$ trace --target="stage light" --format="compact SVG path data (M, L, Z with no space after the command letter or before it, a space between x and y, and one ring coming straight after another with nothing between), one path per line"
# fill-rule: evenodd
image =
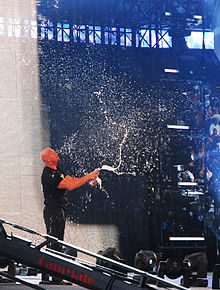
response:
M189 126L181 125L167 125L168 130L169 129L184 130L188 130L189 128Z
M187 265L188 269L190 272L190 278L189 280L190 286L199 287L207 287L208 285L208 280L206 279L200 279L203 278L207 278L207 272L208 260L206 254L201 252L198 252L185 256L183 262ZM188 284L188 279L187 282Z
M190 271L186 263L181 261L180 259L175 257L170 257L172 258L169 258L165 261L161 261L159 264L157 271L157 273L158 277L163 278L164 278L165 274L168 278L172 279L176 279L180 277L181 276L183 276L183 279L180 281L182 282L181 285L187 288L191 287L190 286Z
M153 269L157 264L158 260L157 256L153 251L141 250L135 255L134 266L135 267L141 270L146 271L152 271Z
M190 75L193 75L195 73L191 70L189 71Z
M172 13L167 11L165 12L165 16L172 16Z
M179 70L175 69L170 69L166 68L168 69L164 69L164 72L169 73L177 73L175 74L179 73Z
M179 172L183 172L184 170L184 165L180 164L176 165L173 166L176 167L177 171Z
M192 186L198 186L198 183L196 182L178 182L178 186L185 186L188 187L186 186L192 187L190 186L194 187Z
M165 274L168 278L172 279L175 279L185 274L185 273L187 269L184 264L180 259L175 257L170 257L172 258L169 258L165 261L161 261L159 264L157 272L157 275L162 278L164 278Z
M195 253L188 255L184 257L184 263L185 261L188 265L191 272L197 272L196 278L206 278L207 276L207 272L208 260L206 254L201 252L196 252L198 253Z
M165 261L161 261L158 266L157 275L163 279L165 275L171 279L176 279L181 276L184 276L181 280L181 285L188 288L191 286L200 287L207 287L208 283L207 279L199 279L207 277L207 268L208 262L206 254L201 252L198 252L185 256L183 261L178 258L174 257L169 258Z
M183 265L181 261L179 259L175 258L168 258L166 262L166 276L169 278L173 279L177 278L182 275L183 271Z
M193 18L198 20L202 20L204 18L200 15L193 15Z
M203 237L169 237L169 241L175 242L178 241L205 241L205 238Z

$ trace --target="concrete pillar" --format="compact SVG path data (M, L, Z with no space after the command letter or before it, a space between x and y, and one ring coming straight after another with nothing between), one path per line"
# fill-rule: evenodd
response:
M37 18L36 1L30 0L0 0L0 105L1 109L0 120L0 217L32 228L42 230L43 228L42 214L43 200L40 182L40 177L42 166L39 156L40 151L49 144L49 136L46 124L43 117L41 103L39 75L38 50L37 31Z

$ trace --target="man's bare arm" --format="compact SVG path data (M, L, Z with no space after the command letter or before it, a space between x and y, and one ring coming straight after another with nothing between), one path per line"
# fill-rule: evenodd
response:
M77 178L69 176L68 175L59 183L58 188L62 189L73 190L81 186L87 182L88 181L92 179L96 179L98 177L99 173L98 171L94 171L80 178Z

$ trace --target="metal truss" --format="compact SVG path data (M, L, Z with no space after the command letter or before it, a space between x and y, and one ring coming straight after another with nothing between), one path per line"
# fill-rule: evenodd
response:
M172 29L165 26L160 26L150 25L145 27L133 28L114 26L86 25L78 24L70 25L68 22L61 22L55 23L48 21L40 21L38 27L38 37L42 40L53 40L62 42L79 43L98 45L106 45L141 48L169 48L173 47L173 39L184 39L184 35L188 33L185 30L180 33L176 33ZM194 39L202 38L197 48L203 49L208 48L214 48L214 33L209 31L205 32L197 31L190 31L193 33L201 34ZM207 37L211 32L213 40Z
M41 39L48 39L57 37L58 41L112 45L116 46L160 48L168 48L172 47L172 39L189 36L193 32L198 32L203 33L202 48L205 48L205 33L213 31L215 23L217 4L217 0L210 1L200 0L157 0L153 1L149 0L111 0L107 1L99 0L94 1L80 0L74 0L70 2L66 0L41 0L38 8L39 19L44 19L49 24L45 24L44 21L40 21L39 26L48 27L48 31L41 29ZM50 34L53 25L54 37Z
M157 289L157 285L174 289L186 290L187 288L176 284L152 274L138 269L114 260L75 246L59 240L51 236L38 233L35 231L7 221L0 219L0 252L1 258L5 265L7 265L12 261L24 264L28 266L33 267L44 273L55 275L60 278L82 286L87 289L101 290L102 289L122 290ZM76 257L47 248L44 247L52 241L67 248L87 255L87 259L92 257L102 261L108 262L111 266L110 268L99 265L98 263L94 264L89 261L76 259ZM37 245L18 236L13 235L8 235L3 225L9 225L15 228L43 238L43 242ZM6 276L14 281L18 281L35 289L44 289L42 287L28 283L4 272L0 272L0 276ZM127 273L132 273L135 274L131 276ZM117 270L113 267L116 266Z
M144 25L158 25L167 24L170 22L184 22L192 28L201 29L201 31L205 25L205 29L210 29L213 23L213 19L215 12L215 8L219 0L208 1L202 0L150 0L110 0L106 1L102 0L91 1L85 0L72 0L71 2L68 0L38 0L39 9L39 13L52 21L56 22L65 20L72 23L87 23L90 25L97 25L135 27L140 27ZM193 16L200 16L199 18Z

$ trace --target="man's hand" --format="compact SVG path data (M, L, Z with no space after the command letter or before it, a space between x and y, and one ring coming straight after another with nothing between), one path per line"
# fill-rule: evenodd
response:
M83 177L79 178L71 177L67 175L63 180L59 183L58 188L62 189L63 188L68 190L72 190L81 186L87 182L87 181L95 179L99 176L99 171L97 170L94 171L88 174Z
M99 175L99 171L97 170L94 171L88 174L87 175L88 180L96 179Z

